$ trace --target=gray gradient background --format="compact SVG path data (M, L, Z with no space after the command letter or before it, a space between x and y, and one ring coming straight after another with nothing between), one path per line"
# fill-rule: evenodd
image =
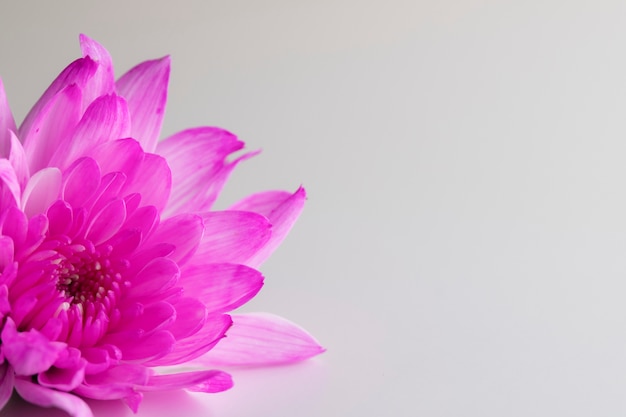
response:
M267 277L265 288L246 310L270 311L295 320L316 335L329 351L309 363L266 370L234 370L236 388L224 394L148 396L138 416L581 416L626 415L626 3L619 1L387 1L340 0L307 2L287 1L175 2L167 1L51 2L3 1L0 10L0 73L18 121L65 64L79 55L77 36L81 31L105 44L113 56L118 75L141 60L171 54L173 59L170 98L164 128L165 135L193 125L218 125L237 133L251 149L264 148L263 154L239 168L223 195L222 206L253 191L306 185L310 196L304 213L288 239L263 269ZM0 415L54 415L14 401ZM93 402L96 416L131 415L122 405Z

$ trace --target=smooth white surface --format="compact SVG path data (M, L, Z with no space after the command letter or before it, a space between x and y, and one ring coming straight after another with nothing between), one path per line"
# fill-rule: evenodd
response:
M78 55L77 36L81 31L102 42L111 52L119 74L141 60L171 53L173 60L170 96L164 134L195 125L218 125L236 132L252 149L264 148L263 154L241 167L225 191L222 204L261 189L307 187L309 200L303 216L283 246L263 268L268 280L262 292L246 309L268 311L288 317L310 330L329 350L308 364L264 370L234 370L235 389L211 397L180 393L146 398L138 416L532 416L614 416L626 414L626 75L626 4L620 1L407 1L371 2L340 0L309 2L118 2L6 2L0 10L0 72L18 120L63 66ZM17 401L0 415L60 415L33 409ZM131 414L120 404L93 403L96 416Z

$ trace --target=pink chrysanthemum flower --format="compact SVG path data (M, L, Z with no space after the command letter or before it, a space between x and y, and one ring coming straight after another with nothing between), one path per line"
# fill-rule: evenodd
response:
M123 399L136 412L143 392L183 388L205 392L218 392L232 387L231 377L218 369L160 375L154 368L189 363L206 367L213 365L253 365L295 362L324 351L309 334L286 320L267 314L225 314L251 299L262 288L263 276L255 269L285 237L303 207L306 192L301 188L294 193L276 191L254 194L224 211L209 211L232 169L250 153L228 163L227 157L244 145L225 130L209 127L191 128L158 142L166 100L170 63L168 58L140 63L115 82L110 55L101 45L82 35L80 40L83 57L71 63L48 88L17 130L0 81L0 408L5 405L14 389L26 400L42 406L57 406L76 416L91 416L91 411L79 396L98 399Z

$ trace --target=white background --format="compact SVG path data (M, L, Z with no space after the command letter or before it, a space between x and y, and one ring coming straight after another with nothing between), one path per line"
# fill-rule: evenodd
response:
M164 135L195 125L218 125L237 133L252 149L263 148L263 153L237 170L223 196L221 208L252 191L306 185L310 199L298 225L265 267L266 287L245 310L277 313L304 325L329 351L302 365L258 370L233 370L236 388L223 394L203 395L180 393L146 397L138 416L361 416L617 416L626 415L626 3L620 1L480 1L468 0L364 2L357 1L199 1L4 2L0 8L0 73L18 121L67 62L79 56L77 37L81 31L105 44L113 56L118 75L141 60L172 54L173 65ZM0 415L63 416L57 411L40 411L14 399ZM96 416L132 415L121 403L91 402Z

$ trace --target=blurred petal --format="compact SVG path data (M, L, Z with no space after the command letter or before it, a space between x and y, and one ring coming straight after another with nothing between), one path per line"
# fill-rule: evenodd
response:
M0 410L4 407L9 400L13 392L15 377L14 373L10 366L5 362L0 367Z
M16 125L10 108L8 102L2 81L0 78L0 157L7 158L9 154L10 144L10 132L17 132Z
M17 179L21 189L25 189L24 188L29 177L29 172L27 159L23 148L21 143L15 134L11 130L10 135L10 149L8 158L15 171Z
M233 315L233 326L227 331L227 337L220 341L209 353L194 362L202 364L260 366L291 363L307 359L325 351L314 338L302 328L281 317L265 313Z
M131 116L132 130L131 136L139 141L146 152L153 152L156 147L162 124L167 98L167 91L170 69L170 57L165 57L160 59L143 62L130 70L119 79L116 84L117 92L127 99Z
M18 393L24 400L42 407L56 407L63 410L73 417L93 417L91 410L87 404L78 397L72 394L51 389L38 385L22 379L15 379L15 388Z
M19 205L21 198L20 186L15 172L9 160L5 159L0 159L0 211L4 213L4 209L11 206L15 206Z
M202 371L188 372L164 375L155 375L150 378L148 384L139 388L143 391L163 391L187 388L193 391L211 393L220 392L231 388L233 384L231 376L225 372L213 370Z

